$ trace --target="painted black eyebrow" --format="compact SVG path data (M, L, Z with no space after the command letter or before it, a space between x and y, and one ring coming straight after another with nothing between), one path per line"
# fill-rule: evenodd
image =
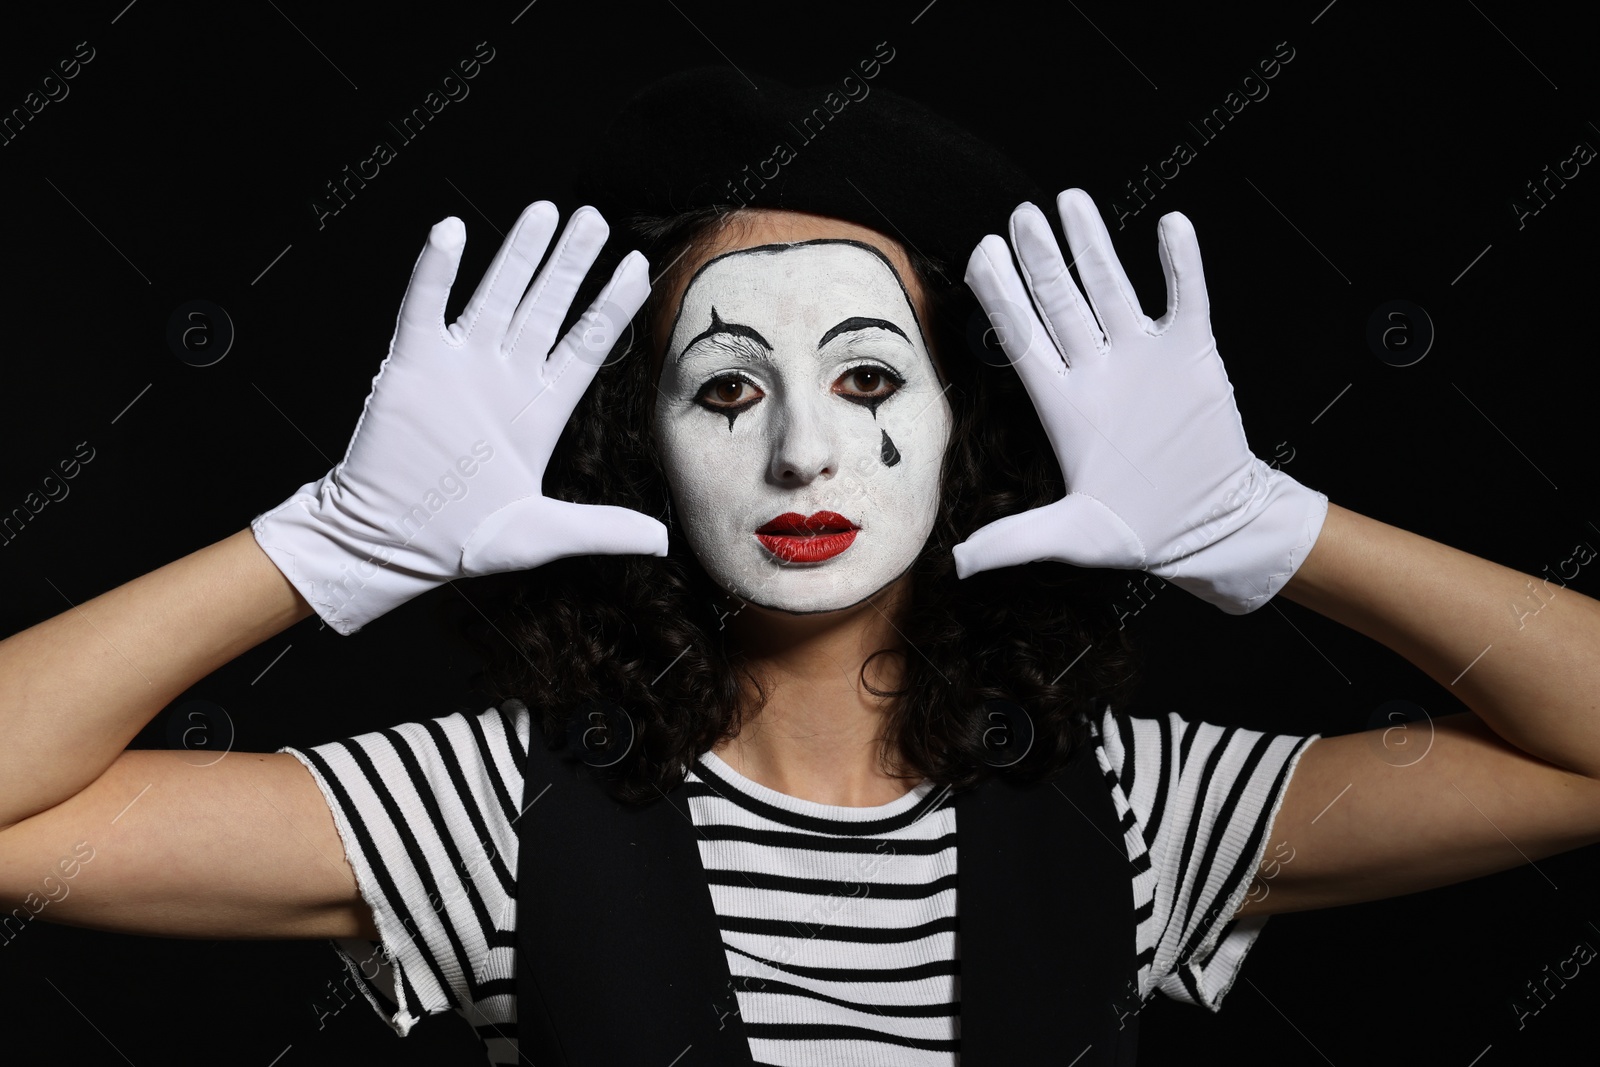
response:
M881 262L894 278L907 304L913 323L921 330L921 321L904 281L884 252L872 245L858 240L834 238L821 238L794 242L770 244L725 252L713 257L698 268L690 278L684 289L685 295L704 272L723 259L734 256L751 255L768 255L785 251L796 247L829 244L851 245L867 252ZM681 297L668 337L675 335L684 310L684 303Z
M724 322L719 316L713 305L712 312L712 321L710 327L689 341L681 352L686 352L699 342L717 334L724 333L751 339L770 352L773 348L754 328L741 324Z
M897 334L909 343L909 339L903 330L893 323L882 319L866 317L852 317L837 324L826 332L817 345L819 349L826 345L833 338L844 333L873 328L882 328Z

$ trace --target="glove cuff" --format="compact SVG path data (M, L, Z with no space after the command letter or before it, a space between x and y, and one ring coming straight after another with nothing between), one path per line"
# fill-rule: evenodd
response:
M1213 528L1214 539L1188 554L1149 569L1154 573L1232 615L1248 614L1268 602L1293 577L1318 538L1327 515L1328 497L1254 458L1247 501L1235 514L1239 517L1218 535Z
M338 489L326 478L305 484L276 508L255 517L250 525L259 546L318 614L332 629L347 637L386 612L443 583L443 579L415 569L422 557L413 549L389 537L358 532L360 527L338 507Z

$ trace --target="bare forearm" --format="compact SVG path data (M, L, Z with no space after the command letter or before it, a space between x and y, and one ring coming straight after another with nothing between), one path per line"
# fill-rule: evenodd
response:
M0 748L0 828L65 801L98 778L160 710L200 678L311 613L310 607L263 553L248 528L0 642L0 732L7 740Z
M1600 778L1600 605L1594 599L1330 504L1323 533L1282 595L1385 644L1435 679L1509 742L1549 763Z

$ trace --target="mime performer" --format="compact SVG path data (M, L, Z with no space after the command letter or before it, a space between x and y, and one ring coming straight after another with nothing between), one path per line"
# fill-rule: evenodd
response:
M35 869L144 794L96 848L94 874L41 918L110 930L184 937L332 939L355 988L401 1036L426 1015L455 1010L483 1040L490 1062L832 1064L1134 1062L1139 1009L1156 992L1216 1010L1269 915L1402 894L1474 877L1600 840L1600 607L1564 590L1531 622L1511 611L1528 577L1340 507L1252 453L1216 343L1195 226L1175 212L1156 227L1167 309L1156 319L1141 310L1093 200L1074 188L1048 202L994 149L916 104L874 88L776 163L783 127L825 92L699 70L657 82L629 102L589 157L585 207L565 221L543 200L523 211L456 322L443 321L466 234L454 217L435 224L410 278L391 343L342 461L234 535L0 642L0 890L25 909ZM1427 757L1401 769L1374 755L1374 735L1303 736L1123 711L1136 661L1104 593L1129 572L1150 574L1235 616L1284 596L1381 641L1452 691L1471 711L1434 720ZM345 635L441 584L491 575L499 605L485 628L493 706L269 754L233 753L208 768L127 744L169 701L222 664L312 614ZM1276 699L1252 686L1241 656L1239 699Z

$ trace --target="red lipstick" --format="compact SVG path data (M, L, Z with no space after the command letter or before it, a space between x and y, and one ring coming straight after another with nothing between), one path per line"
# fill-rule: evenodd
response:
M818 562L840 554L851 546L859 529L851 521L832 511L819 511L808 517L792 512L783 513L756 530L756 537L768 550L785 562Z

